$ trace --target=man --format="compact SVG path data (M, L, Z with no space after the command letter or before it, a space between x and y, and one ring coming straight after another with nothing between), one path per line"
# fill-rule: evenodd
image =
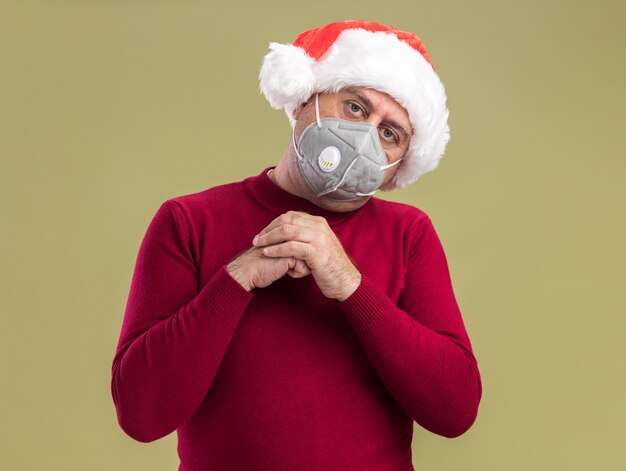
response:
M419 37L377 23L349 21L329 24L301 34L292 45L271 44L260 73L261 89L274 108L284 108L293 127L292 139L279 163L245 180L166 200L153 218L140 247L112 371L112 393L120 426L131 438L148 443L177 430L180 470L410 470L413 421L431 432L450 438L463 434L474 423L482 393L481 375L454 295L444 251L429 217L418 208L373 197L374 191L406 186L436 167L449 138L445 93Z

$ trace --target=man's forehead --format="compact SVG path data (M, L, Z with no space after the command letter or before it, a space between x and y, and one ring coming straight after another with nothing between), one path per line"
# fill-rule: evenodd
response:
M348 86L338 90L341 92L358 95L362 96L369 97L376 95L383 95L387 99L392 101L399 106L402 107L395 99L385 92L368 87L362 86Z

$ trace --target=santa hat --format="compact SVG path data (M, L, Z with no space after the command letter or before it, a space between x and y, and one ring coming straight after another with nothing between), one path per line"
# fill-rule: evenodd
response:
M413 33L401 31L379 23L351 20L329 24L301 33L292 44L269 43L270 52L265 56L259 75L261 91L275 109L284 109L293 128L295 122L292 113L300 104L304 103L315 93L326 91L337 91L348 86L360 86L374 89L388 94L407 110L413 129L413 135L407 152L394 176L381 190L406 187L425 173L434 170L443 154L450 137L445 89L433 66L421 39Z

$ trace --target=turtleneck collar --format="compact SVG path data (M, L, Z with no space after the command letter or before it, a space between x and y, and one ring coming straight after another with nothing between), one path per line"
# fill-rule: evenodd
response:
M276 214L277 216L291 210L306 212L310 214L324 217L330 225L340 224L348 219L361 209L366 207L370 202L369 200L361 207L355 210L343 212L331 211L318 206L306 199L288 192L279 186L268 176L267 172L276 166L271 166L262 170L258 175L249 177L243 180L244 188L257 203L266 209Z

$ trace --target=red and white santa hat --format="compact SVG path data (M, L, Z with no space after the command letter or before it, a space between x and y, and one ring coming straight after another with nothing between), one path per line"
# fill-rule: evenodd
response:
M265 56L259 75L261 91L274 109L284 108L292 127L296 124L291 114L300 104L304 103L315 93L326 91L337 91L348 86L360 86L374 89L388 94L407 110L413 129L413 134L408 151L392 179L381 190L406 187L425 173L434 170L443 154L450 137L445 89L432 64L422 40L413 33L402 31L380 23L352 20L324 25L301 33L292 44L269 43L270 52Z

